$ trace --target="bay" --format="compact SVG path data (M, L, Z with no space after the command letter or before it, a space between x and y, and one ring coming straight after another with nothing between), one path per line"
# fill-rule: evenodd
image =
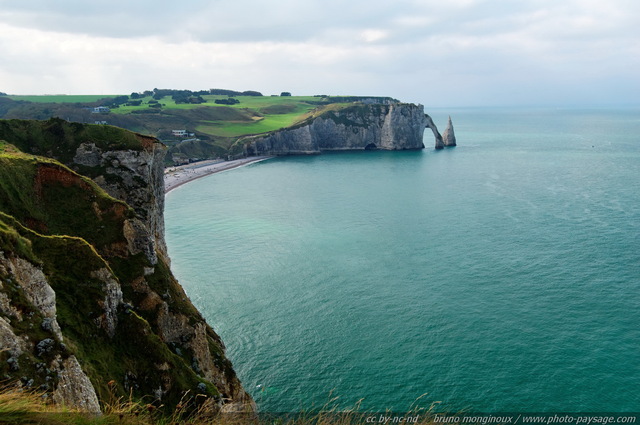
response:
M353 152L273 159L194 181L169 193L166 200L166 235L174 272L192 300L222 338L241 380L263 411L290 412L330 405L380 411L435 406L440 411L550 411L601 412L640 411L640 166L640 111L636 109L456 109L427 111L441 127L451 114L460 146L435 152L431 133L425 133L426 150L415 152Z

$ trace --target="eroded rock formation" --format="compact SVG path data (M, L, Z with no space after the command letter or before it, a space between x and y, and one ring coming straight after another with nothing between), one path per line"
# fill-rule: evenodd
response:
M157 263L156 252L168 259L164 237L164 193L163 164L166 148L151 138L139 136L144 149L103 150L91 142L81 143L77 148L72 162L67 165L82 171L96 170L90 177L111 196L124 201L136 211L138 226L134 219L127 224L130 236L129 243L143 251L152 264Z
M443 139L431 117L427 115L425 115L426 127L431 129L434 135L435 141L435 149L440 149L444 148Z
M385 104L367 104L359 103L340 109L323 111L294 126L264 135L248 137L240 141L244 146L244 155L280 155L317 154L323 151L382 149L385 150L401 150L424 149L423 136L425 128L430 128L434 135L437 149L442 146L442 137L430 117L425 115L423 105L392 103Z
M0 122L0 297L0 372L5 380L43 391L56 403L93 412L100 411L100 402L108 397L130 395L170 410L187 395L195 405L204 401L210 409L227 410L254 409L253 400L244 390L224 352L224 344L196 309L170 271L164 238L163 146L156 140L112 127L84 125L53 119L43 122L14 120Z
M456 139L451 118L449 115L447 126L443 134L443 142L444 146L450 147L452 146L456 146Z

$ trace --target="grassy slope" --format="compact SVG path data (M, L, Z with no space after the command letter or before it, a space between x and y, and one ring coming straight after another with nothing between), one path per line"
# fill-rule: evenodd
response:
M239 139L246 136L262 134L297 125L322 111L340 109L352 104L358 98L348 97L289 96L237 96L238 104L230 105L215 104L216 100L229 98L227 96L211 95L203 95L207 103L197 104L176 104L169 95L159 100L162 108L150 108L155 101L149 96L138 99L142 103L137 106L122 106L111 109L110 113L93 114L89 108L73 102L76 96L30 96L26 97L8 96L0 111L5 118L40 119L56 116L71 121L86 122L105 121L110 125L161 138L170 148L167 158L169 164L174 155L184 158L206 158L223 157L243 151L239 147ZM195 134L199 140L186 142L171 135L173 129L184 129ZM21 98L38 103L18 102L11 103L11 99ZM85 100L95 100L99 97L87 95ZM0 127L0 139L2 131Z
M176 406L185 389L194 389L201 383L205 384L207 395L217 395L218 391L210 383L202 381L191 369L192 353L185 349L180 355L172 352L159 338L150 322L154 317L154 311L129 312L121 311L118 315L118 331L112 340L94 324L99 313L96 308L105 298L103 282L91 276L91 272L106 267L120 283L126 300L131 300L137 305L139 296L132 289L131 282L143 274L143 268L150 266L142 253L132 257L127 252L123 229L124 221L133 215L133 211L123 202L113 199L88 178L79 175L53 159L26 154L7 142L0 141L0 249L7 255L14 254L41 266L56 294L59 324L64 331L66 348L57 347L55 352L62 355L77 354L103 401L109 391L123 396L129 393L122 385L122 377L131 371L137 377L134 397L149 394L163 384L163 376L155 370L157 365L166 364L175 384L167 397L167 404ZM170 297L172 310L200 319L199 314L189 302L184 301L186 296L166 265L162 262L146 280L151 288ZM22 306L24 316L32 317L31 326L25 322L23 331L35 342L49 337L39 326L42 320L7 276L0 273L1 291L8 293L14 305ZM48 122L31 122L31 128L23 121L7 123L40 138L32 139L32 146L41 149L48 144L48 137L40 131ZM34 377L36 386L46 383L46 376L29 367L43 360L26 353L20 360L19 376ZM9 374L8 353L0 353L0 373L5 377ZM59 134L62 140L85 134L67 122L69 134ZM111 379L117 380L113 387L107 385ZM220 353L220 362L226 361ZM14 326L23 326L17 321Z
M169 349L152 330L151 325L140 315L134 312L121 312L118 316L118 331L112 339L95 326L94 320L99 317L96 308L104 299L103 282L91 277L91 272L110 266L86 240L71 236L46 236L27 229L12 217L0 212L0 248L7 253L14 253L41 265L51 286L56 292L57 319L64 332L64 346L57 344L53 352L41 357L33 353L26 353L20 356L20 369L16 378L27 376L35 380L34 387L47 383L47 377L57 378L33 366L43 361L50 361L56 353L66 357L70 354L75 354L95 387L98 395L103 403L112 395L123 397L129 395L138 400L163 384L163 376L156 371L157 364L165 364L176 381L175 390L167 395L167 405L174 406L179 402L185 389L194 389L202 382L189 367L191 358L178 356ZM37 326L43 319L20 295L14 288L7 288L13 290L9 293L13 305L18 306L29 320L12 324L14 328L27 334L31 340L38 341L51 336ZM123 387L122 378L130 372L136 377L136 387L131 393ZM1 352L0 370L5 377L13 375L6 365L7 354ZM208 395L216 395L217 391L211 384L205 383ZM10 281L6 276L0 276L7 287Z
M310 96L294 96L290 97L270 96L240 96L236 98L241 102L234 105L222 105L213 103L218 99L226 99L226 96L202 96L208 102L203 104L176 104L168 97L161 99L162 109L160 113L149 113L148 101L152 98L144 98L140 106L123 106L113 110L111 114L105 115L105 119L112 121L114 116L123 117L134 117L146 123L144 128L135 128L139 132L151 131L172 121L173 129L186 129L205 139L200 141L177 142L165 141L171 148L167 157L169 161L174 153L178 152L184 157L190 158L223 157L235 151L232 147L242 136L266 133L294 125L307 117L319 108L323 109L321 98ZM330 106L334 108L347 104L337 103Z
M69 162L73 157L78 146L85 142L91 142L101 149L124 149L141 150L144 136L138 136L128 131L116 127L95 125L87 125L71 122L67 122L61 119L53 118L38 125L34 125L33 121L27 120L0 120L0 140L9 140L22 151L38 155L54 156L64 162Z
M291 125L298 121L302 116L316 108L322 99L314 96L239 96L235 98L241 102L234 105L226 105L216 104L214 100L227 99L227 96L207 95L202 97L208 102L201 104L176 104L169 95L160 100L162 114L187 118L191 125L186 129L215 137L236 137L249 134L257 134L277 130ZM142 102L139 106L122 106L111 110L111 114L93 114L94 120L104 120L109 121L110 116L136 114L139 119L152 121L157 112L148 106L153 97L139 98ZM42 96L7 96L13 100L21 100L43 104L48 103L57 104L81 102L93 102L105 97L98 95L67 96L63 95L44 95Z
M197 131L211 136L226 137L235 137L247 134L253 134L271 131L293 124L299 117L315 108L319 98L311 96L281 97L277 96L241 96L236 98L241 102L234 105L224 105L216 104L214 100L227 99L227 96L206 95L202 97L208 102L203 104L177 104L168 96L159 101L163 106L163 110L200 111L199 116L195 116L194 125L189 131ZM148 103L151 97L141 98L142 102L141 106L122 106L111 112L115 114L127 114L146 111L150 110ZM235 114L226 112L227 109L235 110Z
M7 96L9 99L19 101L24 101L40 103L65 103L69 102L74 103L83 103L94 102L106 98L118 96L116 95L68 95L61 94L57 95L13 95Z

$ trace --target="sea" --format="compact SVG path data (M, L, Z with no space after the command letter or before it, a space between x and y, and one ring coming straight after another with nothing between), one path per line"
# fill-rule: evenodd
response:
M357 409L361 411L404 411L429 408L436 412L640 412L640 108L457 108L426 110L443 131L450 114L459 146L436 151L431 131L424 132L426 149L419 151L364 151L275 158L199 179L170 192L166 199L166 235L173 270L192 301L225 342L228 355L244 385L262 412L295 412L322 409Z

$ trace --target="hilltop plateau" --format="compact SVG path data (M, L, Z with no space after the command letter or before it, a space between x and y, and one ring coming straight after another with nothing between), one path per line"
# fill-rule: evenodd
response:
M235 158L247 155L257 150L265 153L265 147L246 146L259 138L268 136L286 129L298 128L321 116L333 118L336 123L353 128L365 125L362 121L339 115L342 110L351 110L358 105L366 107L376 107L382 121L374 124L381 129L387 111L382 111L380 107L401 104L398 100L388 97L331 96L322 95L308 96L292 96L287 92L267 97L256 91L241 92L219 89L197 91L161 89L154 89L128 95L100 96L96 95L78 96L51 95L39 96L0 96L0 119L36 119L41 120L55 117L74 122L107 125L111 125L156 137L169 147L165 165L179 164L199 159L222 158ZM410 125L435 128L436 147L439 135L433 124L423 123L421 114L413 114L420 115L419 122ZM291 153L309 152L308 147L301 148L290 146ZM336 137L341 132L325 133L326 137ZM380 148L380 142L371 141L362 146L373 144ZM366 135L369 139L380 139L379 135ZM348 146L356 147L359 143L348 142ZM367 123L372 123L377 120L371 116ZM278 148L278 154L288 153ZM316 150L323 150L321 142ZM412 143L410 148L421 148ZM362 110L355 115L362 116Z

